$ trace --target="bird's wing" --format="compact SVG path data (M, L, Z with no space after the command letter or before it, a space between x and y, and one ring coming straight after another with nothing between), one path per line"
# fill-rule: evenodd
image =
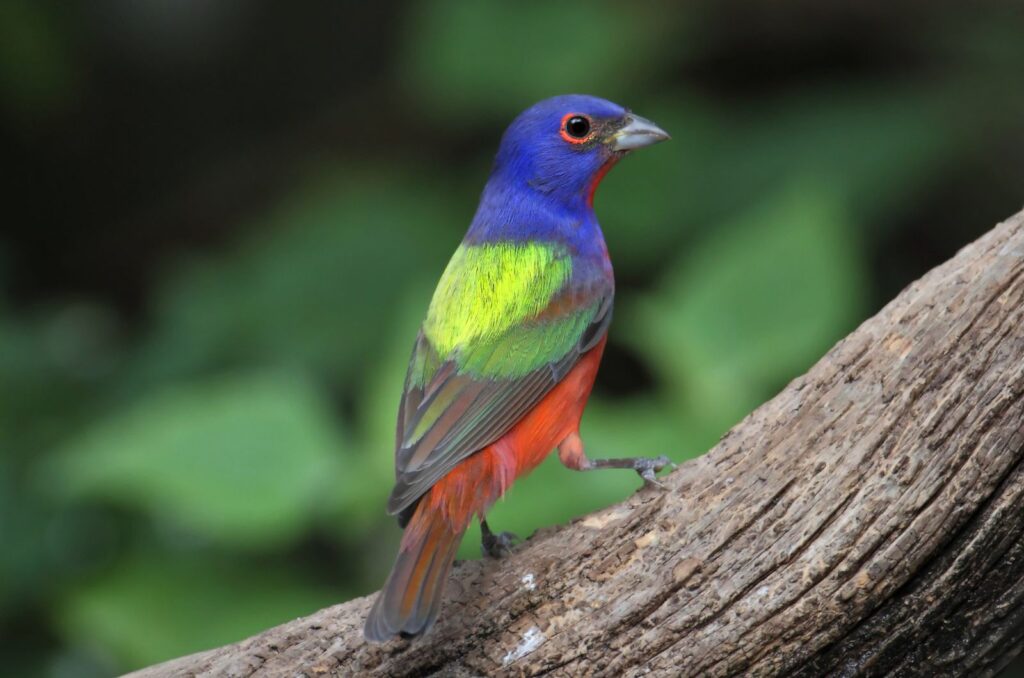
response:
M443 276L413 351L398 419L396 447L396 482L387 507L393 515L415 504L416 500L460 461L499 439L542 399L604 335L611 320L612 288L610 282L587 293L573 292L567 281L572 272L564 270L568 257L523 255L526 247L494 257L482 252L464 252L465 246L458 251Z

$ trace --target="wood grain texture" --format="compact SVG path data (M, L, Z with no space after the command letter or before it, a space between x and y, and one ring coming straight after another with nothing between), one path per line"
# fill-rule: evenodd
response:
M818 364L730 431L713 450L666 477L667 492L644 489L625 502L558 528L542 530L505 561L471 561L455 567L438 627L418 642L368 646L359 633L371 598L357 599L274 628L245 641L143 670L136 676L249 675L523 676L936 675L991 674L1019 652L1024 641L1024 265L1024 212L1007 221L913 285L829 352Z

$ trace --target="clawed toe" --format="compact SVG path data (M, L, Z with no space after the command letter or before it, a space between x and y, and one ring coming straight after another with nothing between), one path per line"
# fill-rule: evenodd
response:
M481 551L484 556L498 559L506 557L511 553L516 542L520 541L519 537L512 533L508 532L495 533L488 533L484 535L481 544Z
M635 468L638 473L644 481L645 485L656 487L662 490L667 489L665 485L658 481L656 474L666 468L674 469L677 466L666 456L663 455L656 458L637 458Z
M502 558L510 554L516 541L521 541L514 533L507 532L496 533L492 532L485 520L481 520L481 549L482 553L485 557L498 558Z
M657 480L653 469L645 469L639 473L644 481L645 486L651 486L663 490L667 489L666 486Z
M660 472L662 470L667 468L670 469L674 469L678 466L673 462L665 455L661 455L654 460L657 465L656 471Z

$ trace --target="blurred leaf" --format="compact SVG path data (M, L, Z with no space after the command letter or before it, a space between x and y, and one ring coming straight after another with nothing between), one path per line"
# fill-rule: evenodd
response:
M282 202L256 235L227 257L195 263L173 279L161 296L157 334L141 358L144 373L151 379L198 371L212 365L258 362L297 363L325 370L337 378L351 377L372 354L390 309L409 280L423 270L440 271L472 212L468 205L453 216L438 197L439 190L424 190L423 183L394 176L377 181L365 171L362 176L324 175ZM395 199L395 186L403 186L401 199Z
M431 289L433 281L424 277L412 279L408 292L396 303L383 336L388 339L379 345L368 365L368 377L360 393L358 454L353 456L351 472L363 480L349 493L335 495L333 503L337 518L334 523L351 538L366 534L369 528L383 523L394 525L393 518L385 515L385 506L394 478L394 455L396 418L410 354L426 305L422 292Z
M103 390L119 365L116 321L108 309L89 303L64 303L35 308L32 313L4 315L0 310L0 457L31 464L41 460L40 450L47 450L78 428L101 407Z
M635 270L647 271L656 258L672 250L671 244L679 242L702 225L701 220L711 213L731 207L719 186L711 182L707 174L707 164L721 151L720 142L721 127L703 102L682 97L672 101L630 102L634 110L656 122L673 135L670 141L634 154L620 162L602 183L595 196L595 210L605 233L611 255L618 271Z
M957 132L957 111L947 92L921 87L845 87L839 92L822 89L781 95L751 111L715 106L703 99L678 92L675 98L630 103L637 111L656 121L674 136L671 141L626 159L602 184L595 205L618 269L648 271L651 264L686 242L691 233L715 227L723 220L733 220L809 175L828 183L834 194L846 200L861 223L869 225L918 197L918 192L950 167L957 153L971 143L971 137Z
M339 600L342 596L268 567L245 568L222 561L178 558L172 560L150 556L136 558L113 570L68 598L56 612L59 626L73 643L113 653L128 670L239 640L269 627L309 613Z
M15 484L14 464L0 455L0 542L5 546L0 552L0 624L4 623L6 615L26 593L26 581L31 579L41 560L42 546L36 538L44 523L37 507L25 497L21 488Z
M146 397L86 432L59 455L56 466L58 491L66 495L104 498L139 507L171 523L177 523L219 541L247 545L266 545L295 539L309 522L324 491L346 492L342 476L332 472L344 448L320 394L307 382L295 374L254 374L228 377L166 389Z
M522 2L433 0L414 10L407 24L410 39L401 64L403 80L413 88L422 105L440 119L458 123L483 111L506 117L542 98L569 92L607 94L634 80L639 72L654 78L671 34L667 29L672 20L659 6L636 4L574 2Z
M705 437L719 434L787 381L806 368L849 329L864 309L863 263L843 203L821 182L803 182L746 214L738 222L723 227L690 252L655 295L638 303L618 324L653 359L662 378L706 427Z

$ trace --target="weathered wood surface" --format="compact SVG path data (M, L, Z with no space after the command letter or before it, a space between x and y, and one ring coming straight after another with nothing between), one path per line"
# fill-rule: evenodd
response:
M917 282L838 345L809 371L731 430L713 450L666 477L667 491L643 490L622 504L537 535L504 561L469 562L455 567L438 627L420 641L367 645L360 632L371 598L356 599L267 631L248 640L146 669L137 675L384 675L388 676L469 675L929 675L991 674L1021 650L1024 636L1024 245L1024 212L1007 221Z

